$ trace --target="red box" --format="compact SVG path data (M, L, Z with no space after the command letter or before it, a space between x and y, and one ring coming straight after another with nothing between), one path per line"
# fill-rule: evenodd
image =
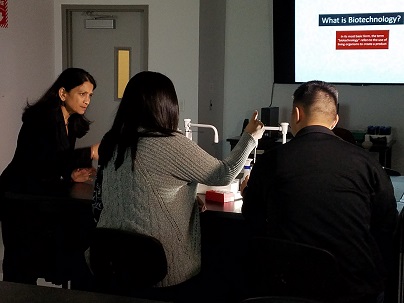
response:
M206 195L205 199L209 201L219 202L221 203L228 202L232 202L235 200L235 196L233 192L218 191L212 190L208 190L210 191L206 191Z

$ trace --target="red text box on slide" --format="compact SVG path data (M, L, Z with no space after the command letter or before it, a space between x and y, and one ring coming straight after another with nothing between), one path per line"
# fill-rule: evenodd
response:
M388 49L389 45L389 30L365 30L361 31L336 31L336 49L339 50L366 49Z

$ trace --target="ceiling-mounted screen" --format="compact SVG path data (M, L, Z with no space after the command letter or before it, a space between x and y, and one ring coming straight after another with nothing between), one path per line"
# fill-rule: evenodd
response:
M335 83L364 84L404 84L404 1L390 0L297 0L275 0L273 5L274 63L274 77L275 83L299 83L315 79Z

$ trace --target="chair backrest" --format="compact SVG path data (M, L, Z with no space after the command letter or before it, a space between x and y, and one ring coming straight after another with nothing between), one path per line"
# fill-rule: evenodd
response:
M317 300L326 300L339 294L343 288L343 280L340 274L337 261L331 253L325 250L311 246L293 242L266 237L255 237L252 241L248 260L249 289L251 296L292 296L302 298L307 298Z
M397 171L390 168L384 167L383 168L385 172L386 172L388 176L401 176L401 173Z
M115 229L103 228L96 228L93 234L90 246L90 265L96 280L97 291L113 294L133 296L136 291L151 287L163 279L167 273L167 262L165 252L161 243L153 237L134 232Z
M60 196L56 197L11 193L6 192L2 205L2 233L6 252L12 252L17 268L13 269L24 275L45 279L55 284L63 284L72 279L73 269L77 263L84 260L84 252L89 246L89 240L91 232L95 227L92 211L91 201Z

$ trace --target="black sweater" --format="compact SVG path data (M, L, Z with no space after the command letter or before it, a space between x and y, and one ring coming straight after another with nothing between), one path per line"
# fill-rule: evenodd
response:
M255 233L264 233L271 236L316 246L328 250L336 256L349 286L345 295L350 296L376 294L383 291L386 269L392 264L393 236L397 221L397 213L393 187L391 181L378 162L372 157L368 151L340 139L327 128L319 126L311 126L303 129L288 143L264 154L253 167L247 187L244 194L243 215L255 229Z
M74 168L91 166L91 148L86 148L75 150L75 146L76 138L82 135L75 130L74 123L70 123L71 117L69 119L69 133L67 134L61 108L56 109L36 109L28 115L23 115L23 124L19 133L16 150L13 158L11 162L3 172L0 178L0 188L1 192L9 191L22 193L55 194L63 194L66 190L71 181L71 173Z

